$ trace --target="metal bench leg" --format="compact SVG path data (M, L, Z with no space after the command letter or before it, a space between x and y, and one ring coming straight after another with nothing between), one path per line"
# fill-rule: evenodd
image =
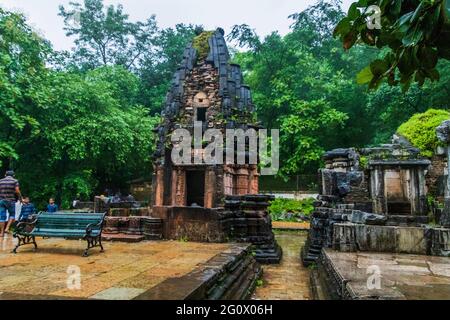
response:
M87 247L84 252L82 256L84 257L88 257L88 253L89 249L93 247L93 239L90 237L86 237L87 245Z
M98 240L100 248L101 248L100 252L104 252L104 249L102 245L102 238L101 240L102 236L100 235Z
M100 246L99 247L101 248L100 252L104 252L104 249L101 242L101 236L96 236L98 237L86 237L85 239L87 242L87 247L84 252L82 257L86 257L90 254L88 254L89 249Z
M16 234L12 236L18 239L18 242L14 249L13 248L12 253L17 254L17 249L21 246L29 244L33 244L34 246L34 251L36 251L38 247L34 236L23 236Z
M34 246L34 251L37 251L38 247L36 241L35 242L35 238L36 237L32 236L32 242Z

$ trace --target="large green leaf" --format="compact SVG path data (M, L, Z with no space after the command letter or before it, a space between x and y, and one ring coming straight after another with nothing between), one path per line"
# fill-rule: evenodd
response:
M358 73L356 79L357 83L361 85L364 84L371 82L374 76L371 70L371 66L369 65Z

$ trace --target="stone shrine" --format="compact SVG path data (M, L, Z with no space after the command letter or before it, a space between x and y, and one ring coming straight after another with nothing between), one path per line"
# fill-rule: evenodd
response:
M431 161L419 157L419 150L399 143L372 148L360 149L337 149L324 154L325 168L319 171L321 187L320 194L315 204L315 210L312 215L311 227L307 241L301 253L303 264L308 265L317 262L323 248L332 248L339 251L348 252L358 251L404 253L444 256L450 256L450 230L429 224L426 181L425 176Z
M170 138L176 129L185 129L194 137L195 123L199 124L203 134L207 129L215 129L225 135L225 129L252 129L256 131L260 128L254 117L254 108L249 87L244 84L240 66L231 63L223 32L220 28L212 32L201 32L186 49L182 62L173 78L162 115L162 122L156 130L158 134L157 150L154 155L154 170L152 216L163 220L163 236L167 239L184 239L192 241L221 242L229 241L250 242L255 245L257 260L261 262L279 262L281 255L281 250L275 241L271 228L271 220L267 210L271 197L258 194L258 168L256 164L230 164L226 162L211 164L200 162L181 164L173 162L171 157L174 146ZM203 149L198 149L194 143L191 158L202 154ZM249 151L246 145L245 158L249 159ZM234 156L243 151L235 150Z

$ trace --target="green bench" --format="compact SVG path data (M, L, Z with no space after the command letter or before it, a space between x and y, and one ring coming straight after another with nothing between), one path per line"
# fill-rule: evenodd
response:
M53 238L78 239L82 239L87 241L87 247L83 254L84 257L88 256L88 250L95 247L99 246L102 252L104 251L101 240L104 221L106 214L92 213L70 213L59 212L55 213L40 213L33 221L27 222L19 222L16 227L13 236L18 239L18 243L12 252L17 254L17 249L21 246L29 244L34 244L34 250L37 250L36 237Z

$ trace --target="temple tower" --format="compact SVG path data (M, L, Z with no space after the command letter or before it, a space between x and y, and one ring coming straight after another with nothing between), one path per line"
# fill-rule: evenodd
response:
M167 96L163 117L163 122L158 128L159 139L155 156L155 167L156 179L154 185L153 205L158 206L198 206L206 208L222 207L225 196L235 195L258 194L258 171L256 165L215 164L209 165L203 163L175 165L171 160L173 146L170 140L175 129L187 129L194 137L194 122L201 123L202 131L209 129L219 129L225 138L225 129L258 129L254 116L254 108L249 87L244 84L240 66L229 62L230 58L223 34L223 30L219 29L214 32L204 32L195 38L193 42L185 50L183 60L173 78L171 88ZM197 155L201 154L203 150L196 150L193 145L192 159Z
M152 217L163 219L163 236L167 239L187 239L191 241L223 242L227 241L250 242L255 246L256 260L266 263L277 263L281 258L281 251L274 238L270 216L267 210L271 197L266 195L258 195L258 181L259 175L257 161L249 161L257 152L249 147L251 138L245 138L245 147L239 147L232 138L233 143L229 145L224 140L222 161L208 162L194 161L196 156L201 156L208 142L204 141L200 143L187 141L193 147L187 163L173 162L172 152L178 145L171 140L177 129L182 129L193 137L195 132L205 133L209 129L214 129L222 134L226 141L226 129L241 129L245 132L253 131L257 133L259 128L256 119L250 89L243 82L243 76L239 65L230 63L230 57L224 37L224 31L220 28L215 31L201 33L186 47L181 65L175 72L162 114L162 123L155 129L158 134L157 150L154 155L154 173L152 207ZM226 161L226 147L232 148L235 157L246 161Z

